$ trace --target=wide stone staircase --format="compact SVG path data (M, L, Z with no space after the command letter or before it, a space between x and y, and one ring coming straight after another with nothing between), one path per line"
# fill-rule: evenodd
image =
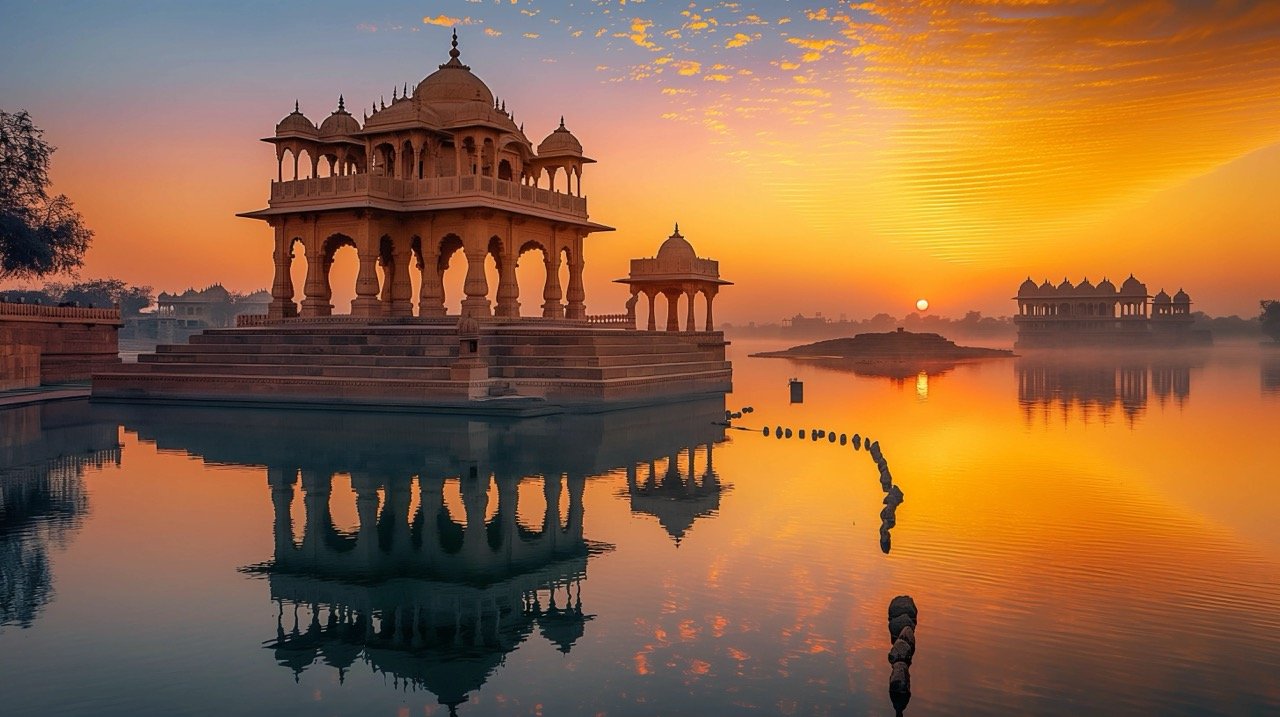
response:
M518 409L522 397L545 407L608 402L645 403L730 390L731 368L725 357L723 335L717 332L689 333L631 331L613 328L497 322L480 324L476 336L461 337L454 325L293 323L262 327L208 330L191 338L188 344L159 346L154 354L140 355L137 361L94 376L93 397L102 399L181 400L387 406L425 406Z

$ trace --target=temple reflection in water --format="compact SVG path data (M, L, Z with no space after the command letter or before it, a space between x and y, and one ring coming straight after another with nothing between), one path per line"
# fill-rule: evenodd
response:
M263 643L296 676L318 664L337 669L341 681L358 662L402 687L430 690L452 713L502 665L506 655L536 635L569 653L592 618L585 582L590 557L612 549L583 535L584 492L587 479L617 470L627 472L632 511L656 515L677 541L697 519L717 510L721 486L712 464L712 445L724 441L724 398L720 397L674 406L517 420L486 420L423 415L112 406L126 428L160 448L180 448L209 462L265 465L274 515L274 556L244 571L265 576L278 615L274 638ZM355 529L341 530L334 516L349 511L354 502ZM335 490L349 475L351 492Z
M116 425L92 421L87 402L61 402L32 405L0 411L0 627L11 625L30 627L43 608L55 597L50 550L64 547L81 525L89 508L82 477L87 469L120 462L120 446Z
M1260 372L1261 392L1266 395L1275 395L1280 394L1280 350L1273 347L1264 347L1264 352L1260 366Z
M1086 424L1096 419L1105 424L1118 412L1129 424L1137 421L1145 412L1152 397L1162 406L1171 403L1181 407L1190 397L1192 369L1202 366L1205 358L1198 353L1173 351L1157 355L1140 353L1068 358L1059 356L1035 355L1018 358L1015 364L1018 386L1018 400L1028 421L1036 415L1047 417L1053 413L1068 415L1075 413Z

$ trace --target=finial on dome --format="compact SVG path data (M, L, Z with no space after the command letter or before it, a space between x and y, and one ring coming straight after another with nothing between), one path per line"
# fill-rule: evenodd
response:
M460 56L460 52L458 49L459 43L456 28L455 26L452 30L452 34L451 49L449 53L452 60L458 60Z
M560 119L560 122L559 129L564 130L566 129L564 116L562 115Z
M338 106L338 112L345 112L345 106L344 97L341 93L340 96Z
M295 101L295 108L294 112L296 113L300 113L300 106L299 102L296 98Z
M505 113L506 112L505 107L505 100L503 100L501 104L501 111Z
M408 87L407 82L404 84L404 88L402 93L402 97L407 98L409 97L409 91Z
M383 96L384 97L380 97L380 107L381 109L385 109L386 105L385 104L385 97Z
M679 230L678 221L674 223L674 229L672 237L681 237Z
M397 99L398 95L399 88L397 88L393 87L393 105Z

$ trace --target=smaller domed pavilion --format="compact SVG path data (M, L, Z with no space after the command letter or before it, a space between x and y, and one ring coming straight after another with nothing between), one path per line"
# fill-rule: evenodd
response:
M733 283L719 278L718 261L698 257L693 247L680 233L677 223L671 236L664 241L654 258L632 259L629 277L614 281L629 285L632 297L627 303L629 320L634 324L636 303L641 292L648 298L648 313L647 330L656 331L655 308L656 297L660 294L666 296L668 310L666 331L679 332L678 308L681 295L687 297L687 318L684 331L693 332L696 328L694 301L699 292L706 297L706 319L703 331L714 331L713 302L719 288Z

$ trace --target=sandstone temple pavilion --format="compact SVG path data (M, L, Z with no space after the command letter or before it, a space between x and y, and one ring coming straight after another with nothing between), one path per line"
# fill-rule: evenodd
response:
M711 304L720 285L717 262L697 257L677 231L655 258L632 263L632 302L612 313L589 314L584 283L585 252L593 234L613 230L590 219L583 184L584 168L593 162L562 118L535 147L504 103L462 61L455 32L448 60L414 87L404 86L357 119L340 94L335 111L317 125L296 104L264 141L273 145L277 164L267 207L239 215L263 222L272 231L272 296L265 314L240 317L236 328L205 330L185 345L163 346L133 364L94 376L94 397L118 400L177 400L418 407L523 413L560 410L579 405L647 403L729 391L731 375L722 334L713 330ZM355 295L349 307L335 305L331 267L344 256L358 263L353 287L339 287L341 295ZM542 268L537 286L522 286L515 269L521 261ZM658 292L667 297L666 331L656 330L652 303ZM642 291L650 300L648 324L637 327L634 306ZM692 305L701 293L707 320L698 327ZM688 302L688 319L682 329L675 317L681 296Z
M1131 274L1118 287L1105 278L1095 286L1087 277L1076 286L1065 278L1056 286L1047 280L1038 285L1029 277L1020 286L1016 298L1019 312L1013 317L1018 330L1017 348L1066 348L1079 346L1128 347L1200 345L1212 343L1208 332L1192 330L1191 298L1181 289L1172 297L1162 289L1153 298L1145 284Z

